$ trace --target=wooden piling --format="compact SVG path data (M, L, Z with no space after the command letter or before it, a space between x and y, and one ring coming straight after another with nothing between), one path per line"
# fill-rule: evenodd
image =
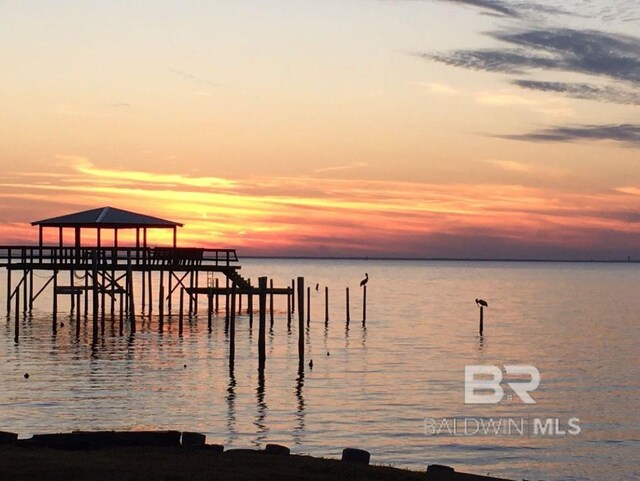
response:
M304 277L297 277L298 303L298 314L299 318L298 333L298 346L299 362L302 363L304 362L304 291L305 293L304 284Z
M270 317L270 326L273 327L274 321L274 300L273 287L274 289L273 279L269 279L270 295L270 303L269 307Z
M31 314L33 307L33 280L34 274L33 269L29 269L29 305L28 309Z
M164 286L162 283L162 277L161 279L161 283L159 287L159 329L161 332L163 328L164 314L164 301L163 303L164 295Z
M75 307L75 296L73 293L74 283L75 285L74 278L74 271L70 269L69 273L70 285L71 289L70 302L70 313L73 314Z
M173 291L172 286L173 271L169 269L168 274L168 289L167 302L167 306L169 314L171 313L172 307L172 295Z
M235 336L236 304L236 285L235 280L232 284L231 293L231 307L229 341L229 361L230 367L233 367L235 359Z
M132 269L131 256L131 251L127 251L127 266L128 288L128 297L130 328L130 333L134 334L136 331L135 304Z
M189 293L189 309L188 313L190 318L192 316L194 312L194 308L193 295ZM194 274L192 270L190 273L189 271L189 288L193 288L194 286Z
M210 332L212 328L213 306L213 295L211 291L208 292L207 301L207 318L208 328Z
M22 278L23 286L23 312L27 314L28 308L28 282L27 284L28 271L24 269L23 274L23 280Z
M366 309L367 291L367 287L365 284L363 287L363 315L362 320L363 326L366 322Z
M53 292L52 299L53 303L52 310L53 310L52 317L52 322L54 333L57 328L57 281L58 271L54 269L53 276Z
M325 324L328 324L329 320L329 290L328 286L325 286Z
M215 296L215 312L218 313L219 311L219 294L217 290L219 287L219 279L216 278L215 281L215 287L216 291Z
M296 313L295 312L295 279L292 279L291 282L291 288L292 304L291 309L292 307L292 314Z
M349 287L346 287L346 319L347 325L350 321L350 296Z
M142 292L141 301L141 306L142 310L144 310L146 306L146 280L145 273L143 270L141 273L141 294ZM151 304L151 302L148 303Z
M93 343L97 342L98 336L98 327L99 305L98 278L97 251L94 251L92 258L92 305L93 317L92 321L93 327ZM85 301L88 297L87 292L85 292Z
M11 265L11 249L8 249L7 264L7 283L6 294L7 314L9 317L11 310L11 272L12 274Z
M19 341L20 327L19 317L20 305L20 292L17 286L15 293L15 312L14 333L15 335L14 340L16 343Z
M190 296L193 298L193 314L197 316L198 310L198 302L199 296L198 298L199 278L199 271L194 271L196 272L192 272L192 274L195 280L195 286L196 290L194 295Z
M89 290L89 277L88 272L89 271L85 270L84 275L84 316L87 317L88 315L88 302L89 298L88 294ZM96 256L92 256L92 261L93 259ZM93 267L92 269L92 276L93 274ZM95 279L92 281L95 282Z
M307 314L306 312L307 318L307 326L311 325L310 324L310 315L311 295L311 288L309 287L307 287L307 300L306 298L307 304Z
M148 310L150 317L153 311L153 285L152 280L153 282L152 272L150 269L148 272L148 305L149 309ZM144 271L143 273L143 278L144 276Z
M184 303L184 288L180 288L179 307L179 335L182 335L183 331L184 311L183 313Z
M253 306L253 301L254 297L252 292L248 294L248 302L249 322L249 326L251 330L253 326L254 311Z
M291 308L291 293L290 289L287 295L287 329L290 330L291 326L292 317Z
M483 334L483 310L484 306L480 306L480 312L479 329L479 333L481 337Z
M259 335L258 340L259 362L259 371L264 371L266 360L266 295L267 277L259 277Z

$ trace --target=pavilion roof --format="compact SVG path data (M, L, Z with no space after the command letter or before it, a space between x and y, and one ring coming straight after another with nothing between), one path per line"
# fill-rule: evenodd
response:
M112 207L102 207L61 216L32 222L34 226L52 227L109 228L167 228L182 227L184 224Z

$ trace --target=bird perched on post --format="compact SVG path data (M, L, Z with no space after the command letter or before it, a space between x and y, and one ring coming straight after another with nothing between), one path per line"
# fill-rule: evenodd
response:
M317 283L315 289L317 292L319 289L319 283Z
M481 299L475 299L476 304L480 307L488 307L488 303L485 301Z
M361 287L366 285L369 279L368 277L368 273L365 273L365 279L363 279L360 283L360 285Z

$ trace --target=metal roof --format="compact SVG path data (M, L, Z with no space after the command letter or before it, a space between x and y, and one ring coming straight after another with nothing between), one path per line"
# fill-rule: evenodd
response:
M31 225L37 225L47 227L83 227L106 228L165 228L182 227L184 224L111 207L103 207L101 208L84 211L33 222Z

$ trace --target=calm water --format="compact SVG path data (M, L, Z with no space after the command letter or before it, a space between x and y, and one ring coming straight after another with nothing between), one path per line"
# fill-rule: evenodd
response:
M432 463L448 464L460 470L519 479L576 480L622 480L640 478L640 295L640 265L596 264L245 260L242 271L244 277L272 276L277 285L286 285L296 275L304 275L312 290L312 323L305 334L307 355L315 364L300 376L297 366L297 332L287 333L285 302L277 300L275 325L267 336L267 368L262 379L257 370L257 322L251 332L246 314L237 319L236 369L229 373L224 319L215 317L211 333L207 329L205 301L201 302L199 319L186 322L183 337L179 337L175 318L159 333L156 318L141 318L134 338L118 336L117 327L107 322L105 338L95 347L90 346L91 324L83 325L81 339L75 340L75 322L60 314L63 326L54 337L50 327L50 296L38 299L32 317L23 322L20 344L14 344L12 321L3 321L0 343L0 429L27 434L86 429L181 429L205 432L209 441L237 447L261 446L268 442L288 444L295 452L337 457L346 445L371 450L373 462L421 469ZM464 366L472 364L532 364L542 375L540 387L532 393L536 405L506 399L498 405L464 405ZM425 435L425 419L445 418L559 418L565 429L568 418L579 417L579 436L479 436ZM369 273L367 325L361 326L361 291L357 286L365 271ZM477 335L478 310L473 300L478 296L487 300L484 339ZM344 287L352 287L352 323L345 329ZM323 286L330 286L331 320L324 327ZM4 306L4 276L0 290L0 306Z

